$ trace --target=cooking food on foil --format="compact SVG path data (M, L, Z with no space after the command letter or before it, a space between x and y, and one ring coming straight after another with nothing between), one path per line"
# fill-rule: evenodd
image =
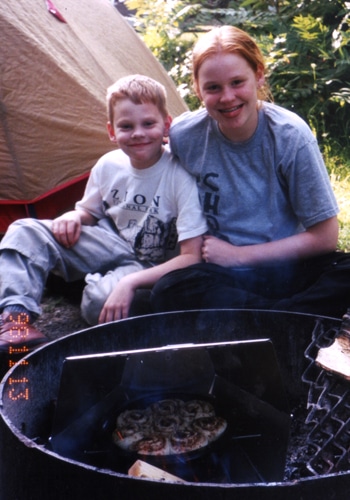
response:
M197 399L188 401L184 401L180 399L165 399L152 404L145 408L126 410L119 414L116 421L116 427L113 433L113 442L121 449L143 455L171 455L191 452L199 449L218 439L227 428L227 421L221 417L216 416L214 408L209 402Z

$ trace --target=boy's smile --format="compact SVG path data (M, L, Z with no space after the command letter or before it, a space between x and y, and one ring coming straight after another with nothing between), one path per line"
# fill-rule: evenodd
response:
M155 164L160 158L162 154L162 148L163 138L167 136L171 121L170 117L164 117L155 104L148 102L149 103L135 104L130 99L126 98L116 102L114 109L114 125L108 124L108 129L111 141L117 142L117 144L130 159L131 163L134 168L143 169L147 168Z

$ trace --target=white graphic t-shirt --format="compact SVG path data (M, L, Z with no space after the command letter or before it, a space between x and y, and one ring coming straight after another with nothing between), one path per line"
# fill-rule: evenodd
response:
M194 178L184 170L168 150L164 150L161 159L153 166L142 170L133 168L128 157L120 150L116 150L103 155L93 168L82 200L76 204L76 208L83 208L98 219L106 217L112 219L119 235L131 245L138 259L159 263L167 259L173 252L178 241L198 236L206 232L207 226L199 201L197 186Z

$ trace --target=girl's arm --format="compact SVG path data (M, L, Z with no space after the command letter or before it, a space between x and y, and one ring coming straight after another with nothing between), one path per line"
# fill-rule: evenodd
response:
M194 238L188 239L180 242L180 254L177 256L159 265L130 274L122 278L117 284L105 303L101 311L99 318L99 323L103 323L117 320L128 317L128 313L136 290L140 288L151 288L162 276L171 271L189 266L201 262L201 249L203 240L202 235Z
M242 246L236 246L212 236L204 236L202 251L202 257L205 262L212 263L227 267L258 266L289 260L299 260L334 251L336 248L338 240L338 222L337 217L333 217L312 226L301 233L276 241L252 245Z

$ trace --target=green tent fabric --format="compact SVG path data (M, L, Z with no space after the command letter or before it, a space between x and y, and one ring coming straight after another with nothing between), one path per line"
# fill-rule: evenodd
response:
M107 137L105 96L107 87L120 77L134 73L146 74L163 83L167 89L170 112L175 117L186 109L171 79L133 29L108 0L31 0L1 0L0 11L0 233L4 232L12 220L29 215L51 218L70 208L81 195L90 170L100 156L114 147ZM55 8L65 21L54 15Z

